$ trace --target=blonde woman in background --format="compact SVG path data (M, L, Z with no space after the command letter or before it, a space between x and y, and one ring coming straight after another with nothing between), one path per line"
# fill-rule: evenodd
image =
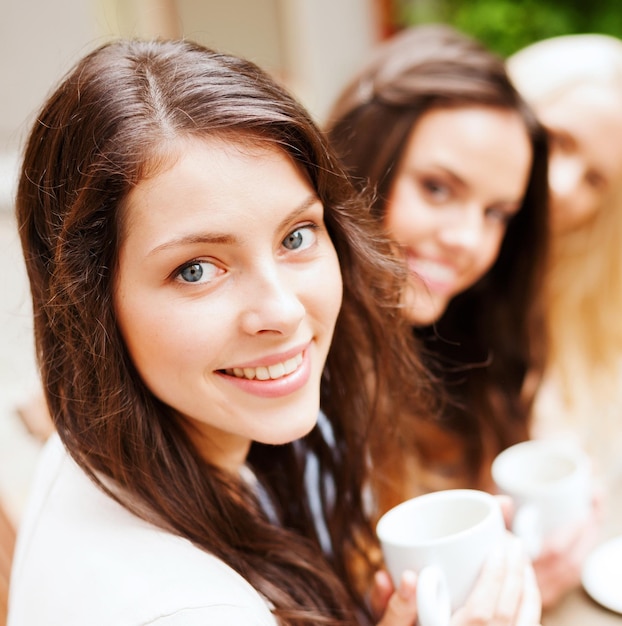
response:
M548 368L535 400L532 427L534 436L569 436L577 439L593 457L596 475L604 482L605 491L622 477L622 464L618 452L622 439L619 426L622 410L622 41L610 36L594 34L560 36L536 43L518 52L508 60L508 70L517 88L533 107L550 134L549 176L551 216L551 251L545 276L544 299L548 337ZM549 573L551 578L571 585L573 576L578 580L581 562L595 540L598 529L595 525L590 531L577 534L572 553L576 567L560 572L552 567Z
M508 60L508 69L517 87L532 105L549 132L551 140L549 175L551 199L551 253L545 284L545 308L548 317L549 365L545 381L536 399L534 428L537 435L568 431L576 435L594 456L601 472L613 477L622 472L618 451L622 438L618 427L622 411L622 223L622 41L606 35L587 34L558 37L536 43L518 52Z

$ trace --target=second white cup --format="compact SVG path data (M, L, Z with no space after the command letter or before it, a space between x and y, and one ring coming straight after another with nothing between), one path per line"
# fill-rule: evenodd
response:
M511 496L515 502L516 508L512 529L524 542L527 550L532 558L536 558L540 553L543 543L557 530L567 525L579 522L588 516L591 504L591 474L589 458L576 444L567 441L542 439L523 442L510 447L498 455L491 466L493 479L500 491Z
M495 545L501 541L505 530L502 512L498 502L493 496L485 492L474 490L447 490L423 495L404 502L385 513L379 521L376 528L387 568L396 587L405 569L418 572L417 599L420 626L444 626L449 624L451 613L464 604L475 583L485 561Z

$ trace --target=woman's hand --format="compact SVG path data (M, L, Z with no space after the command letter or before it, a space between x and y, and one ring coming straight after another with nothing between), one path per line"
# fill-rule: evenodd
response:
M451 620L451 626L483 626L487 624L498 626L535 626L540 623L541 609L540 595L533 570L521 542L508 532L501 544L488 559L473 590L464 606L455 612ZM387 572L381 571L376 574L371 595L371 607L375 615L382 615L382 619L378 622L378 626L413 626L417 617L416 592L417 580L415 572L405 572L400 583L399 589L395 591Z
M580 585L581 569L587 555L595 545L597 541L602 521L603 495L601 491L596 491L592 501L592 507L589 517L581 523L572 525L555 533L554 537L545 544L541 553L533 564L542 599L544 609L553 607L566 593Z
M398 590L394 589L390 576L386 571L378 571L375 576L371 596L371 608L375 615L382 615L382 619L378 622L378 626L411 626L415 624L417 616L416 593L417 575L410 570L403 573Z
M477 582L464 607L457 610L452 617L451 626L481 626L487 624L498 626L533 626L540 624L541 610L541 598L535 576L527 555L520 540L508 532L503 541L488 559Z

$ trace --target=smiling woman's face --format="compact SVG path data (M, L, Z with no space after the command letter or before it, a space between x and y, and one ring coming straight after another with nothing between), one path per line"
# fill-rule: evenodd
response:
M150 391L194 427L188 430L207 460L232 470L244 462L251 441L281 444L305 435L315 424L318 412L320 380L341 302L342 289L339 262L323 221L323 207L307 179L284 153L270 146L249 147L217 140L183 142L169 166L131 191L126 204L115 295L115 308L119 326L135 367Z
M584 81L552 98L533 105L543 124L547 127L551 140L549 175L552 226L553 232L567 232L581 227L592 219L615 189L622 176L622 90L618 85L595 82L591 84Z
M407 316L412 325L421 326L433 323L441 317L453 297L469 288L489 270L496 260L509 222L522 205L532 161L532 149L525 125L517 113L497 108L477 106L466 108L432 109L423 115L412 130L397 170L386 205L385 224L391 236L402 248L411 274L406 298Z

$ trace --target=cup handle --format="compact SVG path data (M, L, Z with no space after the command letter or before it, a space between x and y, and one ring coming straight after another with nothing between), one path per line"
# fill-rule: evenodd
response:
M541 518L539 510L533 505L526 504L518 508L515 514L512 524L512 532L522 540L528 554L532 560L537 558L540 554L542 549L543 537Z
M424 568L418 573L417 584L417 602L418 622L419 626L449 626L451 617L451 604L446 580L442 571L436 566L431 565Z

